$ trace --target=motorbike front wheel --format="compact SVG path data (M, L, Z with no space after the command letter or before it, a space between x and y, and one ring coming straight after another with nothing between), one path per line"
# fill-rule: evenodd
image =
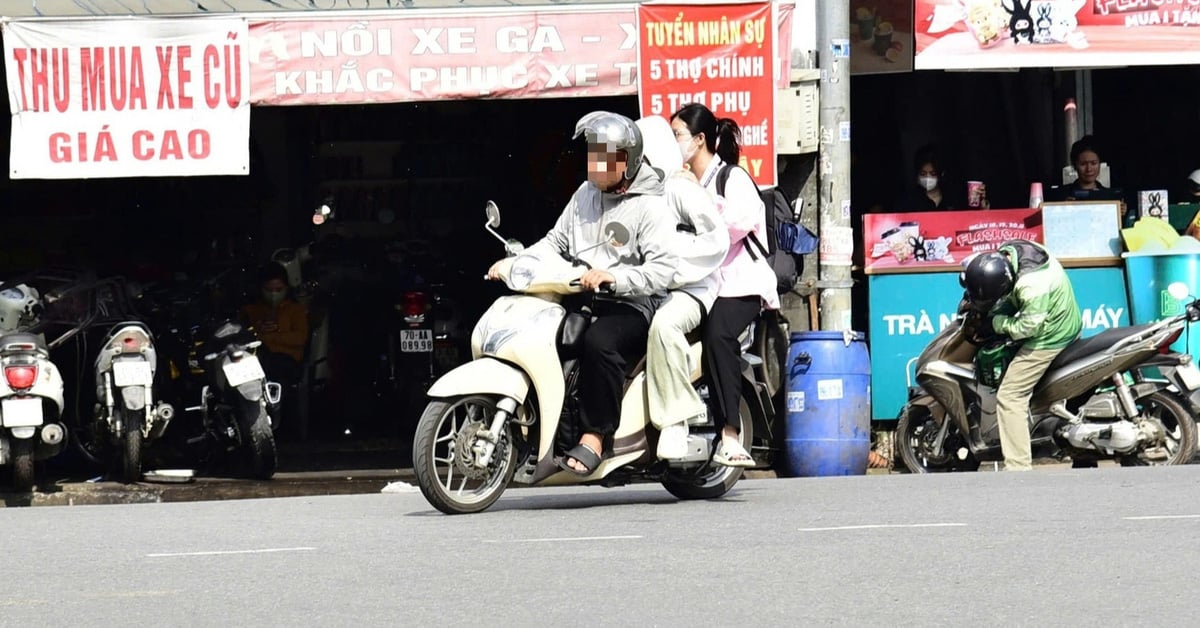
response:
M896 432L897 446L901 459L908 470L913 473L924 473L958 471L977 471L981 462L967 450L965 457L959 458L959 450L967 448L967 444L952 421L949 427L946 437L940 448L936 447L934 441L940 427L927 407L923 405L910 403L903 410L897 424ZM950 416L943 418L950 422Z
M1158 424L1162 429L1165 436L1164 445L1168 456L1165 461L1148 458L1144 449L1120 458L1120 465L1125 466L1181 465L1190 462L1196 451L1196 420L1184 404L1174 396L1163 391L1159 391L1138 400L1137 404L1140 408L1140 417Z
M139 481L142 476L142 470L141 457L143 440L141 411L133 411L122 409L122 420L121 474L121 482L126 483L133 483Z
M491 506L502 494L515 474L516 453L510 424L505 426L489 464L482 469L474 465L473 447L481 430L486 430L495 414L499 397L476 395L445 400L435 399L428 404L417 425L413 449L413 466L420 490L431 505L445 514L466 514L480 512Z
M31 492L34 486L34 442L32 438L21 439L13 437L10 441L11 445L12 465L12 487L15 492Z

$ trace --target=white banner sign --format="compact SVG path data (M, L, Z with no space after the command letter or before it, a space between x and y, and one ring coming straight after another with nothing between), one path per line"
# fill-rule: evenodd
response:
M3 25L4 52L12 120L10 175L11 179L50 179L217 175L246 175L249 169L249 81L246 19L140 19L32 22L8 22Z

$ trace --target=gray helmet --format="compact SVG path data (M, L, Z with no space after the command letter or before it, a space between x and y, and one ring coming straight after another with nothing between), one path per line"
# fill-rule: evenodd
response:
M628 155L625 178L630 179L635 177L642 161L643 149L643 140L641 132L633 121L625 116L605 111L597 111L584 115L577 123L574 138L586 133L586 141L590 144L605 144L611 152L622 150Z

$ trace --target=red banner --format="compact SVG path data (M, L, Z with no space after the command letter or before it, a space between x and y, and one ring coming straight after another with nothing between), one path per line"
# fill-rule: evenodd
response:
M968 69L1065 66L1074 67L1093 67L1143 65L1176 65L1200 63L1200 0L916 0L916 69Z
M730 118L737 122L742 134L741 165L747 169L758 184L770 186L776 183L774 143L774 21L770 2L729 5L639 5L639 95L642 116L657 115L667 117L684 105L695 102L705 105L719 118Z
M617 8L490 11L414 12L369 19L274 19L250 24L251 99L254 104L279 105L350 104L488 98L573 97L631 95L637 92L637 18L634 7ZM782 68L790 67L790 19L781 19L779 33L788 46ZM782 5L780 17L790 18L793 5ZM781 85L787 86L787 74L780 72Z
M996 250L1002 242L1012 239L1024 239L1044 243L1042 217L1040 209L1010 209L1006 210L919 212L912 213L870 214L864 215L864 272L868 274L891 272L920 272L924 270L960 268L963 260L973 253Z

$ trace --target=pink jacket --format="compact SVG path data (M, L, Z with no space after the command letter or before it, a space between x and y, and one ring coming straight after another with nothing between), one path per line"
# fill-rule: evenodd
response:
M754 232L761 243L767 244L767 232L765 222L765 207L758 193L758 188L747 172L734 166L726 182L724 199L717 195L716 175L723 163L719 156L714 156L706 170L702 183L717 203L722 217L726 223L730 239L730 247L723 263L719 270L720 282L718 297L740 297L756 295L761 298L763 308L772 310L779 309L780 305L774 272L765 260L755 250L757 261L746 251L748 233Z

